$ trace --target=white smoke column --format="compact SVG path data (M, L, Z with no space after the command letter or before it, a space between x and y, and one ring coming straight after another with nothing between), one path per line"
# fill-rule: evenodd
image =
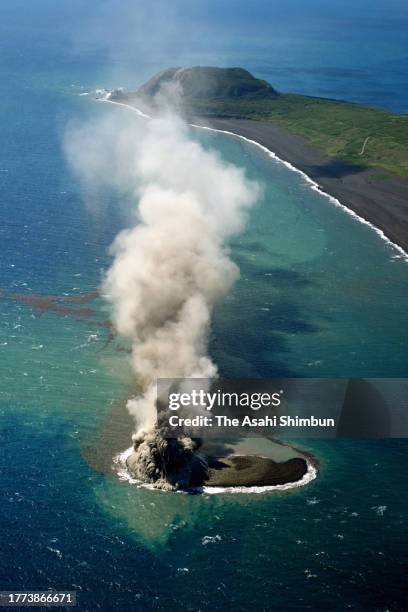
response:
M208 333L213 305L229 291L238 275L238 269L229 257L226 241L242 229L247 209L256 201L257 186L246 179L242 170L222 161L216 153L208 151L189 138L187 127L178 119L168 116L150 121L136 160L135 167L139 188L138 223L134 228L120 232L113 245L114 262L105 279L104 290L113 306L113 319L118 333L131 339L133 369L143 391L142 397L128 400L128 409L135 418L138 432L154 426L156 418L156 378L209 377L216 375L217 368L208 355Z
M139 397L129 400L128 407L135 419L137 432L151 428L156 422L156 378L209 378L216 375L217 368L208 355L208 332L214 304L228 292L238 275L238 269L229 257L228 239L242 229L248 208L255 202L258 192L257 185L246 179L243 170L224 162L216 152L207 150L191 139L187 125L168 110L161 118L151 119L142 125L138 119L121 110L81 126L70 126L64 139L68 160L92 195L92 207L105 186L114 186L134 194L136 219L134 228L119 233L112 247L114 261L105 279L103 289L113 306L113 322L118 332L132 341L132 364L141 392ZM176 92L162 93L160 106L166 106L165 101L177 99Z

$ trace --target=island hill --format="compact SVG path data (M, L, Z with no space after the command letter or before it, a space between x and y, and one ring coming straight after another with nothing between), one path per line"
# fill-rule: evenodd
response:
M109 100L137 106L151 105L156 95L170 84L177 84L181 95L181 108L186 117L195 122L246 137L259 143L304 172L319 184L322 189L378 228L393 242L408 252L408 117L383 110L341 101L279 92L266 81L258 79L242 68L193 67L167 69L156 75L134 92L113 91Z

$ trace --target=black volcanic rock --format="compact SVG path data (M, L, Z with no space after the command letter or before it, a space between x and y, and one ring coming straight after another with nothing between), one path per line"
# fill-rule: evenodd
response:
M289 483L298 482L308 472L308 465L305 458L295 457L283 462L276 462L269 458L254 455L240 456L231 456L219 459L213 458L209 458L208 475L204 482L207 486L230 487L274 486Z
M134 451L128 458L126 462L127 467L132 476L157 488L168 490L186 489L197 484L201 484L207 473L207 461L197 451L200 445L200 441L186 436L175 438L165 437L168 433L167 429L156 426L148 432L139 437L135 436L133 441Z
M229 455L221 457L199 453L201 441L190 437L166 438L167 431L157 426L150 431L134 439L134 450L126 460L127 469L134 478L160 489L171 491L203 486L232 487L273 486L300 481L307 472L309 466L304 458L295 457L283 462L276 462L269 458L255 455Z

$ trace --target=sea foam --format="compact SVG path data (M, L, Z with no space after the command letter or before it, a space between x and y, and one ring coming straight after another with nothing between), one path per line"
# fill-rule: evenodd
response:
M322 189L319 184L304 172L289 162L280 158L276 153L256 141L231 131L223 130L197 124L189 124L190 127L228 135L238 138L258 147L271 158L285 166L292 171L300 174L310 188L314 191L324 196L333 204L351 216L359 222L369 227L388 245L397 252L393 258L397 258L402 259L408 262L408 253L399 245L391 241L383 231L348 207L339 200ZM151 119L151 117L136 107L125 103L115 101L111 99L112 91L105 90L105 95L95 99L99 102L106 102L127 108L141 117L147 119Z
M258 494L271 492L284 491L304 486L316 479L317 475L317 468L309 461L307 461L307 471L299 481L277 485L263 486L239 486L219 487L213 486L193 487L187 490L182 490L176 492L178 493L226 494ZM142 482L132 477L127 468L126 461L133 451L133 447L131 447L116 455L113 460L114 468L120 480L125 481L136 486L146 488L157 491L166 492L160 489L156 489L152 484Z

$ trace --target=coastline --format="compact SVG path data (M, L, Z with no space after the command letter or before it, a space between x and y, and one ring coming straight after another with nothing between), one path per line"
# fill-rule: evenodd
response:
M334 158L327 157L318 149L308 144L303 137L291 134L281 127L270 122L241 119L196 118L200 123L189 123L190 127L218 132L242 139L260 148L271 157L284 164L290 169L302 175L312 189L320 193L361 223L367 225L396 252L395 256L408 261L408 182L395 175L385 179L383 170L355 166ZM107 92L103 98L97 98L96 101L118 105L128 109L146 119L152 118L133 105L111 99L111 92Z
M293 468L290 464L293 459L288 462L277 463L262 455L253 456L245 456L238 454L229 455L221 460L226 465L219 472L218 478L214 473L214 469L210 469L210 475L207 481L201 486L194 486L188 489L179 489L178 493L192 494L196 493L207 494L235 494L239 493L256 494L285 491L305 486L317 478L317 463L311 457L302 453L303 457L301 461L305 463L305 469L300 474L299 467ZM130 484L161 492L169 492L135 479L130 473L127 466L127 460L133 451L133 446L113 456L113 468L120 480ZM255 460L251 468L253 484L245 483L240 483L239 472L241 468L230 470L231 462L248 459L248 457ZM263 470L261 466L262 462L270 462L270 466ZM283 443L288 449L294 447ZM224 473L227 474L223 483ZM265 483L269 480L270 484Z
M265 438L254 438L238 443L228 440L207 441L202 448L204 454L211 457L215 468L212 481L203 482L201 486L197 486L182 492L211 494L224 493L262 493L282 491L303 487L317 478L319 462L309 451L280 440ZM101 474L114 474L120 480L136 486L163 492L152 485L135 479L128 469L127 460L133 452L133 446L128 447L134 426L134 422L126 408L126 392L115 404L98 429L81 443L81 454L84 461L95 471ZM232 456L255 456L272 460L267 466L255 461L249 471L227 469ZM288 459L299 458L304 461L306 468L288 463ZM249 486L242 481L241 475L250 478L253 483ZM223 484L224 475L229 478L228 487L226 478ZM230 486L232 476L234 485Z
M345 162L324 156L320 150L308 144L303 137L291 134L281 127L270 122L235 119L210 118L209 125L191 124L197 128L213 130L243 139L261 148L273 158L280 161L292 170L302 174L309 183L311 188L329 198L332 203L340 207L362 223L369 226L403 258L408 260L408 183L397 175L384 178L384 171L351 165Z

